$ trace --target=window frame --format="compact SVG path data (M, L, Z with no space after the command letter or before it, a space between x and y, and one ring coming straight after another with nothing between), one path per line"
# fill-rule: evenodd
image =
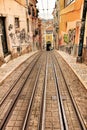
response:
M19 18L20 17L15 17L14 21L15 19L15 29L18 29L20 27Z

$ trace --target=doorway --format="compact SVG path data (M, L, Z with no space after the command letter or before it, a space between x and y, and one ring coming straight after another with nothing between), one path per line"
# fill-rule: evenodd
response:
M46 45L46 50L49 51L51 50L51 42L49 40Z
M6 34L5 23L5 17L0 17L0 30L1 38L2 46L4 55L5 57L8 53L8 49L7 42Z

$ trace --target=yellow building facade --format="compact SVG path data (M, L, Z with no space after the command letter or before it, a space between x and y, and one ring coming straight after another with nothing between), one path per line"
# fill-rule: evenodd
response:
M60 38L62 38L62 42L60 43L64 43L64 34L68 34L69 31L71 31L71 34L72 32L75 38L73 42L76 44L80 43L79 42L79 36L81 24L82 13L84 1L82 0L77 0L73 2L69 5L63 9L60 10L60 17L59 32Z
M53 20L47 20L43 19L42 22L42 29L41 27L42 33L42 49L48 50L46 49L48 48L49 49L54 47L53 36Z
M52 44L53 40L53 34L46 34L46 44L49 40Z
M60 12L59 10L60 15L59 22L59 45L62 46L60 45L65 45L69 47L71 47L71 52L73 55L77 55L80 56L84 55L84 48L82 48L87 46L87 1L85 0L61 0L59 1L60 7Z
M53 40L53 25L49 25L46 29L45 41L46 43L46 49L49 50L54 47ZM52 24L52 23L51 22L51 24Z

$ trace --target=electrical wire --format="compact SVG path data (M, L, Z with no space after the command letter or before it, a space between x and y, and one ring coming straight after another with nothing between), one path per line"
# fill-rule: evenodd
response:
M47 18L48 16L48 0L47 1Z
M41 10L41 14L39 11L39 16L43 17L44 18L49 19L49 18L52 14L51 10L55 9L53 8L49 8L49 5L48 0L46 0L46 6L44 7L45 0L43 3L43 0L37 0L40 1L42 8L38 10ZM53 0L53 2L54 2L54 1ZM45 9L45 7L46 7L46 8ZM42 14L42 12L43 12L43 13Z
M43 0L41 0L42 4L43 11L44 11Z
M56 8L49 8L48 10L51 10ZM40 11L41 9L42 11L43 9L42 9L39 8ZM44 10L47 10L48 9L44 9Z

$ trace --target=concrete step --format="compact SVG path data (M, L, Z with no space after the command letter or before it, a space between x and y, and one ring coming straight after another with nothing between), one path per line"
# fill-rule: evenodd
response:
M7 55L4 59L4 60L7 64L11 59L11 55L9 55L11 54Z

